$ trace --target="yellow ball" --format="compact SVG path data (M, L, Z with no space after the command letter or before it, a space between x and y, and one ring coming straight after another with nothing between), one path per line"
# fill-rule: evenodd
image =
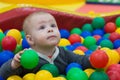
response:
M0 33L1 31L3 33L2 29L0 29Z
M59 43L58 46L63 46L63 47L71 44L70 41L64 38L61 38Z
M55 78L51 78L50 80L67 80L63 77L53 77Z
M81 36L80 35L81 39L81 43L85 42L84 41L84 38Z
M84 71L88 76L88 77L96 70L89 68L85 69Z
M52 75L49 71L45 70L41 70L37 72L35 76L35 80L49 80L54 77Z
M23 76L23 80L35 80L35 74L33 73L29 73Z
M85 55L83 51L81 50L77 50L77 49L72 52L76 53L74 54Z
M10 29L7 33L6 35L9 36L11 36L15 38L17 42L18 43L19 43L22 37L20 31L16 29Z
M114 64L118 64L120 60L120 58L119 53L115 50L110 50L106 51L106 55L107 54L109 58L107 65L106 64L105 69L107 69L110 65Z
M20 76L16 75L15 75L8 77L7 80L23 80Z
M118 28L114 31L119 34L120 34L120 28Z

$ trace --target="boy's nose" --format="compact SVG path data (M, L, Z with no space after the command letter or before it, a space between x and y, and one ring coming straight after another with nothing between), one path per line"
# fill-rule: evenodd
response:
M53 30L51 29L49 30L47 31L49 32L53 32Z

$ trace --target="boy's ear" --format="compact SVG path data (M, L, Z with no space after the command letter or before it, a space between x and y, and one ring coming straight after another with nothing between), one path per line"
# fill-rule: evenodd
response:
M31 35L26 35L26 39L31 46L32 44L33 46L34 42L32 38Z

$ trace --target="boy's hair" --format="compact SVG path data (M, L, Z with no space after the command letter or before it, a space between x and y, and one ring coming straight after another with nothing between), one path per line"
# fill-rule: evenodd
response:
M42 15L47 14L52 15L50 13L39 11L35 12L34 12L26 17L23 22L23 29L26 35L29 31L28 27L29 29L29 26L31 26L30 22L33 16L38 15Z

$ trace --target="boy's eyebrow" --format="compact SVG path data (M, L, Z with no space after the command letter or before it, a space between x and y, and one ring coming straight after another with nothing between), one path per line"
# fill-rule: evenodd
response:
M39 25L40 23L51 22L55 20L51 19L47 21L41 21L40 20Z

